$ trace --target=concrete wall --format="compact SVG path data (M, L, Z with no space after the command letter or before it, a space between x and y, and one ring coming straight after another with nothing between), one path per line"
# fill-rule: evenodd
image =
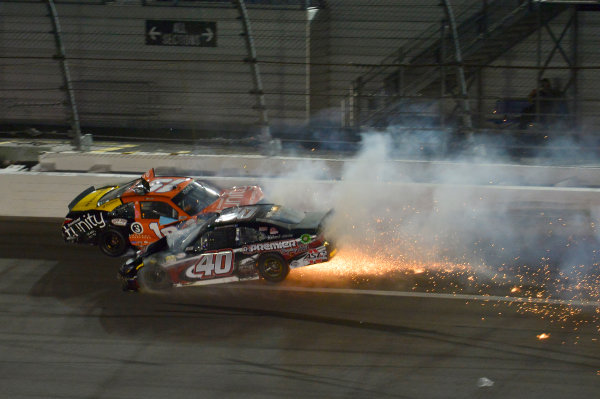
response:
M446 211L484 208L489 209L526 209L591 210L600 207L600 189L541 187L447 185L420 183L391 183L367 181L363 182L351 182L277 179L237 178L226 178L202 177L204 179L222 187L229 187L237 185L259 184L263 188L267 197L274 201L306 209L325 208L336 205L328 201L332 192L341 191L349 193L370 190L374 192L386 192L387 198L393 199L393 204L399 208L410 207L420 211L430 211L442 205ZM22 173L0 174L0 216L49 217L64 217L67 212L67 205L78 194L91 185L99 186L125 182L138 177L134 175L52 173L22 172ZM447 198L453 198L448 203Z

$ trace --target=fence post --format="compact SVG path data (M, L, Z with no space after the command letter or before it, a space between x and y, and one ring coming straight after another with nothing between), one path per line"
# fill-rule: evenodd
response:
M361 93L363 84L361 75L352 83L354 84L353 91L354 104L353 105L353 121L355 129L360 129L361 117Z
M244 0L233 0L238 10L244 31L242 34L245 38L245 41L248 54L246 61L250 64L254 83L254 90L251 91L251 94L255 94L257 102L256 107L259 113L260 139L264 149L270 156L275 149L275 144L272 139L268 117L267 109L259 67L250 22Z
M439 55L440 71L440 91L439 110L440 126L445 129L445 96L446 88L445 84L446 78L445 74L446 50L446 39L448 26L446 20L442 20L440 32L441 36L440 41L440 51Z
M58 53L55 57L60 60L63 74L64 83L67 93L67 99L71 109L71 127L75 136L74 137L74 143L77 150L81 150L82 145L81 140L81 133L80 122L75 97L74 91L70 75L69 67L66 58L65 50L62 39L62 33L57 11L53 0L47 0L48 7L53 24L55 41Z
M454 44L455 52L455 58L457 65L457 76L458 84L460 88L463 117L463 125L468 129L472 129L472 123L465 77L461 50L456 23L450 2L450 0L443 0Z

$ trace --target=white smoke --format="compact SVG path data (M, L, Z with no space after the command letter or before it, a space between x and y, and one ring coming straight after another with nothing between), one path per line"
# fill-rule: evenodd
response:
M529 184L538 177L544 182L550 178L541 174L530 176L509 166L511 146L500 140L482 136L456 151L448 163L419 161L428 157L421 146L413 143L407 151L407 140L385 133L363 134L362 146L356 156L346 162L339 181L322 180L331 172L323 161L305 159L297 169L288 171L283 177L269 180L263 187L269 199L302 209L335 209L335 217L330 221L329 233L341 248L358 248L366 253L389 256L403 261L426 262L452 261L468 264L489 276L511 267L526 268L536 276L545 265L551 265L559 275L581 264L593 267L595 251L589 241L590 225L595 218L586 209L570 211L555 204L554 209L544 209L523 199L518 188L506 188L501 185ZM544 151L544 158L529 158L535 164L551 162L552 152ZM394 159L394 155L406 151L413 162L404 163ZM438 147L447 142L442 136L437 142L430 138L439 132L427 132L428 141Z

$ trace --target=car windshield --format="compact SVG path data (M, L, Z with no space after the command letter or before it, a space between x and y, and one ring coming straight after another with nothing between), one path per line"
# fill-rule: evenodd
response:
M277 205L273 205L268 212L265 217L271 219L285 223L295 224L299 223L303 220L305 216L304 212L289 208Z
M194 215L203 211L207 207L218 199L221 191L203 182L194 181L182 189L180 193L173 197L173 202L180 208L190 215Z
M117 186L117 188L112 190L108 192L100 198L97 205L100 206L114 199L118 198L128 189L133 185L141 179L137 179L127 183Z
M193 244L198 237L198 236L203 233L207 226L216 219L217 215L213 213L214 214L207 214L205 218L199 219L195 221L189 226L174 232L166 236L169 249L175 252L182 252L187 247Z

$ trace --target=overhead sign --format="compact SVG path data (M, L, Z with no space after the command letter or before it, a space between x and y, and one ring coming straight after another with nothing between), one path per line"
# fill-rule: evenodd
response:
M216 47L216 22L194 21L153 20L146 20L146 45L177 46Z

